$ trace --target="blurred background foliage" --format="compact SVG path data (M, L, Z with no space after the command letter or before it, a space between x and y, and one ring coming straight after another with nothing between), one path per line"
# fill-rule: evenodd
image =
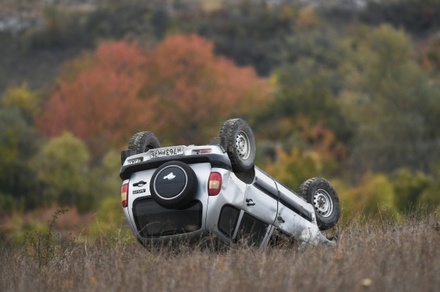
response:
M119 207L119 186L120 150L126 148L131 135L140 130L154 131L163 145L205 143L217 135L223 121L232 117L242 117L250 123L257 137L259 166L294 190L306 179L313 176L325 176L335 184L341 198L345 219L356 215L375 216L386 214L397 220L406 214L419 211L438 212L440 204L439 184L440 166L440 0L419 1L415 0L354 1L334 0L281 0L275 1L253 0L189 0L119 1L113 0L63 1L5 1L0 10L0 203L0 238L37 228L48 212L60 206L70 208L71 212L63 215L78 234L93 238L103 234L124 232L122 213Z

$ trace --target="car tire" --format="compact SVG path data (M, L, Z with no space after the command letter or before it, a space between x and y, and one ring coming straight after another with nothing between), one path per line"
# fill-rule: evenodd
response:
M326 230L331 228L335 226L339 219L340 215L340 205L338 196L335 190L331 184L324 178L316 177L307 180L299 186L299 195L303 198L314 207L318 226L322 230Z
M225 148L232 165L232 170L236 173L248 172L253 170L256 153L256 147L255 138L252 129L243 119L237 118L225 121L220 131L220 140L224 143L223 147Z
M141 132L135 133L129 141L128 150L132 151L133 154L138 154L146 152L151 149L159 148L161 147L158 138L152 133L148 131L145 131Z
M194 199L197 193L198 183L197 177L193 169L188 165L179 161L171 161L163 164L155 171L151 179L150 188L150 192L154 200L160 205L164 207L177 209L184 208Z

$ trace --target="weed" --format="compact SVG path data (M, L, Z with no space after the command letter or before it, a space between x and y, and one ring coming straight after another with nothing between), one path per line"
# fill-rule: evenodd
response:
M66 250L66 247L62 248L57 248L57 242L61 242L59 236L56 236L54 229L60 215L62 215L69 211L67 209L59 209L53 213L52 218L49 223L48 229L42 232L38 231L26 232L24 236L25 245L30 256L35 260L39 267L47 266L58 254L64 254Z

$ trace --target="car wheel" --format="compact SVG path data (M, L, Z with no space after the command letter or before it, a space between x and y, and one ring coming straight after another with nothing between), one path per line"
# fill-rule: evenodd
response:
M146 152L151 149L158 148L160 148L160 144L159 141L156 136L152 133L148 131L145 131L141 132L135 133L132 137L129 142L128 149L134 152L134 154L138 154Z
M331 184L327 180L323 178L312 178L305 181L299 188L299 195L305 199L308 203L312 204L315 210L316 217L318 225L321 230L325 230L331 228L336 225L339 219L340 215L340 208L339 199L335 190Z
M190 201L194 199L197 192L198 182L196 175L192 168L188 165L179 161L170 161L160 166L153 174L150 185L150 191L153 198L159 205L168 208L175 208L177 209L186 207Z
M233 171L236 173L251 171L254 166L254 162L256 154L256 146L254 134L250 126L243 119L237 118L227 120L223 125L220 131L220 139L226 144L224 146L231 162Z

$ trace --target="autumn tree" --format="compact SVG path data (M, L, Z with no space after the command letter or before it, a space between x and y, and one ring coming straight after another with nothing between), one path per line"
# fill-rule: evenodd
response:
M421 44L419 48L419 61L423 69L427 71L433 79L438 83L440 83L440 35L437 34L430 37Z
M157 46L149 60L147 77L144 84L142 99L153 99L158 101L152 126L160 132L159 137L168 141L180 143L206 143L208 139L217 135L223 120L236 116L248 117L251 112L264 106L270 99L270 88L266 81L258 78L253 69L237 67L233 62L223 57L214 55L213 43L196 35L177 35L167 39Z
M38 129L49 137L60 135L65 129L86 142L94 156L101 157L111 147L119 147L125 145L134 132L144 130L156 131L159 138L172 143L206 143L209 138L216 136L222 120L239 115L243 116L264 105L270 96L270 88L266 81L259 79L251 68L240 68L226 58L214 55L212 43L196 35L178 35L169 37L152 50L125 42L112 42L101 45L92 56L92 63L77 61L81 64L75 68L80 71L65 80L61 80L37 119ZM90 61L90 55L84 56Z
M293 131L289 120L280 120L277 124L283 131L292 133L291 137L294 141L286 141L282 144L278 142L275 146L275 151L272 155L263 154L272 159L266 160L265 170L284 183L294 189L298 188L300 184L310 177L319 176L327 177L333 174L339 167L340 162L346 155L345 148L338 144L332 131L319 125L310 125L307 119L295 121L297 127ZM264 152L265 143L262 143L263 148L262 152Z
M146 62L146 53L137 46L121 42L119 43L112 42L101 45L96 51L93 57L93 65L87 66L72 80L61 80L48 101L44 106L41 114L37 118L37 125L41 132L50 137L58 136L65 131L69 131L79 138L84 139L94 155L103 155L110 146L120 145L122 140L126 137L125 131L133 131L138 125L147 123L151 115L152 109L148 101L143 101L138 98L144 76L144 70ZM82 58L91 58L88 55ZM80 56L80 60L72 65L82 61Z

